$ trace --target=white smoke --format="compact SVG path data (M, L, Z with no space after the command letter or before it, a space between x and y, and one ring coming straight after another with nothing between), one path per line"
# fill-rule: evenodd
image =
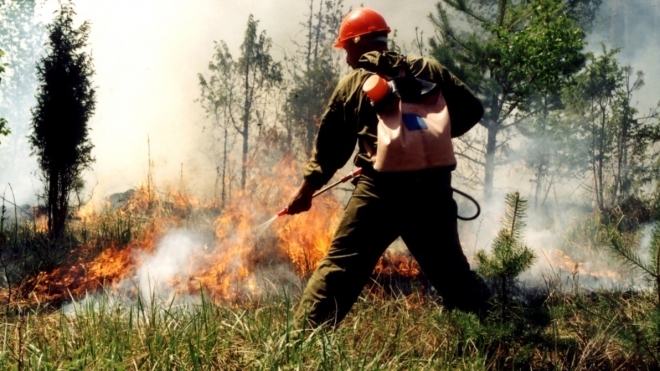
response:
M193 233L185 230L172 230L161 239L152 255L143 255L137 258L144 263L136 270L135 283L144 297L148 298L155 296L170 300L175 293L171 292L172 281L176 278L186 283L195 271L195 257L203 252L204 246L201 238Z
M153 160L157 184L172 183L182 175L196 181L192 190L203 190L205 183L213 182L214 168L200 148L205 120L203 111L195 100L199 95L197 73L204 72L213 52L213 41L226 41L234 57L238 57L248 15L252 13L260 21L259 28L273 38L275 59L279 60L293 49L293 41L301 35L301 25L309 9L307 2L250 0L241 2L209 0L186 2L175 0L112 1L80 0L75 3L78 22L90 20L92 25L89 43L95 66L94 83L97 87L97 110L90 123L96 161L87 177L89 191L99 198L134 187L144 180L148 171L147 157ZM660 100L657 87L660 82L659 48L652 47L658 39L658 0L622 2L608 0L601 9L600 24L589 38L589 50L598 51L600 41L623 47L621 61L646 72L646 85L638 95L641 113ZM534 278L554 268L543 255L566 250L564 235L576 217L583 216L577 208L569 217L565 212L568 204L588 203L588 196L578 191L580 183L558 186L556 204L549 203L539 211L531 210L524 238L538 257L537 264L532 270ZM203 249L202 239L190 231L174 230L162 239L152 256L143 256L144 262L135 277L140 288L164 291L173 278L189 279L195 267L190 265ZM519 164L498 167L495 177L496 195L482 204L482 216L476 221L461 225L464 248L469 258L479 249L487 249L499 229L504 206L504 193L517 189L528 198L533 193L527 170ZM403 8L397 0L364 1L346 0L345 7L371 6L383 13L400 40L408 42L415 38L415 26L427 36L433 35L433 28L426 15L434 11L434 2L409 2ZM619 16L626 6L629 31L623 46L616 44L606 21ZM48 0L42 13L44 23L50 22L58 1ZM264 282L281 273L282 266L259 272ZM27 182L20 187L25 199L40 185ZM597 263L598 252L578 260L583 265ZM631 15L642 13L648 16L640 20ZM2 177L2 182L14 182L11 178ZM151 144L151 154L147 150L147 137ZM468 215L471 209L466 208L459 213ZM556 220L549 225L547 215ZM35 161L29 158L14 161Z

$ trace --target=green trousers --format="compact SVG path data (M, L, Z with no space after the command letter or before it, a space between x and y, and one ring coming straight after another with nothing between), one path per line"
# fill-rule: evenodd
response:
M423 271L442 298L443 306L476 312L483 306L488 290L482 280L472 272L460 244L457 229L457 206L453 198L450 169L433 169L406 173L386 173L366 172L360 177L353 194L347 205L328 252L311 277L302 295L301 302L295 315L295 324L298 329L314 327L323 324L336 325L345 317L368 280L379 258L396 238L401 237Z

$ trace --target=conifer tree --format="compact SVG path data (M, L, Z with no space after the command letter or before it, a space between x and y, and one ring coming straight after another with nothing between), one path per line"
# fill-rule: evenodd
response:
M521 240L526 218L527 201L516 192L507 194L506 199L506 212L502 222L503 226L494 240L492 246L492 253L488 254L482 250L478 251L475 257L478 265L478 272L493 282L496 288L496 297L502 321L506 320L509 310L514 286L519 275L531 267L535 259L534 255Z
M44 196L50 235L54 238L61 237L64 231L66 219L69 209L69 198L73 192L82 189L81 173L94 161L91 155L92 145L88 136L88 121L94 112L96 100L91 78L94 72L91 58L85 51L90 31L90 23L86 21L74 29L73 20L75 13L71 3L63 2L52 23L47 26L49 40L47 44L48 54L41 59L37 67L37 73L40 84L37 96L37 105L32 110L32 116L30 141L34 153L38 158L41 178L44 184Z
M472 134L461 138L457 143L457 155L464 157L471 164L482 168L485 199L489 198L493 190L496 162L496 154L506 150L511 129L532 116L538 109L530 105L531 99L544 92L555 93L563 81L578 72L584 62L583 48L585 35L560 0L545 0L519 1L443 0L437 3L437 15L431 15L431 20L436 25L437 35L429 40L431 55L448 68L478 94L484 105L485 113L480 123L485 129L483 140L475 140Z
M648 260L641 257L636 246L631 246L625 243L620 232L615 229L609 230L609 237L614 254L635 269L651 279L655 286L657 298L657 307L660 311L660 221L656 221L655 225L652 231L651 240L648 250Z

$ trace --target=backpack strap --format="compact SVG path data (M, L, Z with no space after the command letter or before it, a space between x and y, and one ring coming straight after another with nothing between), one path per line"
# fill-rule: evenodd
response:
M399 77L404 77L409 75L411 73L408 71L408 67L407 56L405 55L401 55L401 64L399 68Z

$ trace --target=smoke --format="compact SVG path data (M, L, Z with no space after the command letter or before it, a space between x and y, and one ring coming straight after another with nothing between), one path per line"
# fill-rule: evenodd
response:
M597 23L593 33L588 36L589 51L600 52L600 42L605 43L608 48L622 48L618 58L622 65L629 64L636 70L642 70L645 74L646 86L635 96L639 101L640 114L660 103L660 93L657 88L660 83L660 66L657 62L660 57L660 49L656 47L657 41L660 37L660 0L643 0L624 2L613 0L605 0L601 6Z
M162 241L157 245L154 255L144 255L138 258L144 262L137 270L135 279L142 295L149 297L153 294L158 295L163 295L168 299L174 294L170 291L172 280L179 279L185 282L195 270L193 257L202 250L204 245L199 237L189 231L181 230L173 230L163 237Z
M197 73L205 71L213 53L213 41L226 41L234 57L238 57L249 13L260 21L259 30L265 30L274 42L274 58L280 60L295 49L292 41L301 37L301 22L305 21L309 5L299 1L245 1L241 2L204 0L188 3L174 0L162 1L151 0L102 2L91 0L75 1L78 23L88 19L92 23L89 44L95 67L94 84L97 88L97 109L90 122L90 138L95 147L92 153L96 160L92 170L86 173L87 193L100 200L112 193L121 192L138 185L146 179L151 158L155 182L160 185L173 184L185 178L191 190L202 194L213 184L215 167L205 152L203 127L209 123L199 104L195 101L199 96ZM345 1L345 8L371 5L385 13L391 13L390 22L404 40L414 40L415 26L419 24L428 36L432 31L426 17L431 8L429 4L415 4L402 8L393 0L374 2ZM49 23L59 3L54 0L46 0L40 13L42 23ZM3 183L13 182L17 175L2 177ZM28 150L22 155L34 164ZM35 187L24 187L28 192L39 185L35 179ZM30 103L22 109L29 110Z
M161 303L199 303L201 299L200 292L202 283L197 275L209 274L209 258L208 249L213 249L213 255L222 255L223 251L236 243L240 236L230 236L214 245L212 236L204 236L201 232L184 229L173 229L166 233L157 243L152 252L140 250L135 252L134 259L139 262L134 274L120 282L113 284L113 288L103 295L113 301L134 301L137 294L144 304ZM232 259L223 263L222 271L218 271L218 280L222 280L230 285L227 297L215 298L227 301L253 299L268 295L300 290L300 279L290 266L282 262L270 264L266 263L259 264L253 271L241 254L235 254ZM98 297L92 295L83 299L78 305L89 301L98 306ZM220 282L206 282L214 285ZM205 296L212 295L212 291Z
M41 7L32 0L0 2L0 47L5 53L0 63L6 65L6 71L0 78L0 118L6 119L11 132L9 136L0 138L0 191L7 198L13 200L11 189L18 203L34 202L40 187L36 174L37 168L36 160L31 156L28 141L29 129L31 117L30 108L36 104L35 98L37 83L35 65L42 52L45 39L45 25L38 21Z
M149 172L148 159L152 160L156 185L174 184L184 177L193 192L202 193L213 183L215 166L205 152L203 127L209 123L196 100L199 96L197 74L205 71L213 53L213 41L226 41L234 57L238 57L248 16L251 12L260 21L259 28L273 38L275 59L280 60L294 48L292 41L299 39L308 4L300 1L256 1L202 0L191 2L173 0L113 1L80 0L75 3L78 23L89 19L92 24L89 44L95 67L94 84L97 88L97 110L90 122L93 152L96 162L86 176L87 192L97 199L134 187L143 182ZM601 9L598 23L589 37L589 50L599 52L598 42L623 47L620 60L646 72L646 86L636 95L641 113L655 105L660 98L657 87L660 83L659 49L654 46L659 37L660 21L658 0L642 0L634 2L607 0ZM595 251L585 255L577 246L565 243L567 231L587 213L579 205L589 204L589 195L582 191L579 180L558 185L547 203L536 209L531 209L524 239L539 257L530 275L536 280L547 272L557 270L553 256L563 252L587 271L609 270L612 263L606 255ZM205 238L187 230L174 230L161 239L153 255L145 255L135 279L142 292L149 292L154 288L168 297L173 292L166 290L172 281L187 282L203 254ZM517 158L508 158L508 164L498 168L495 178L496 195L482 203L482 216L475 222L460 223L465 252L470 259L478 249L486 249L501 227L500 220L504 210L504 193L518 189L527 198L534 194L529 171ZM398 31L398 39L408 42L414 39L416 26L429 37L434 31L426 15L434 11L433 2L408 2L404 8L397 0L365 1L345 0L345 7L372 6L384 14L392 28ZM36 169L36 163L29 153L27 142L22 140L22 157L12 159L21 173L0 172L0 186L10 182L19 188L18 202L32 202L39 182L29 174ZM288 277L292 273L285 267L271 267L257 273L254 280L266 285L276 277ZM47 0L39 14L43 23L50 22L58 1ZM8 141L26 137L28 132L16 130ZM30 100L17 108L27 113L34 102ZM460 215L470 215L469 206L461 202ZM34 83L23 88L36 89ZM0 149L8 145L3 139Z

